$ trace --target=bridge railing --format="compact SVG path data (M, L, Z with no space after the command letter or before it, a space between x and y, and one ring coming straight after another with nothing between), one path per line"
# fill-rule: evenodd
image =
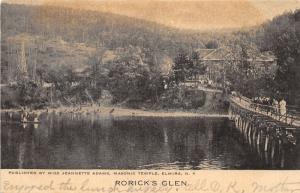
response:
M292 106L286 106L286 113L282 113L280 110L279 106L271 105L266 105L253 102L252 100L246 97L242 96L232 96L232 98L242 106L250 109L254 111L271 117L279 121L286 123L286 124L300 126L300 108L299 108Z

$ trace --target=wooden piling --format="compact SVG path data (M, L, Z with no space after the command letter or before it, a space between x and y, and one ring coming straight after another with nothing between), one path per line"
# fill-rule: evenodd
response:
M271 157L272 167L274 167L278 164L277 163L276 157L278 149L277 146L277 139L275 138L272 139L271 148Z
M251 138L253 130L253 126L254 127L252 123L249 128L248 137L248 142L250 145L251 147Z
M255 151L265 162L265 164L270 165L274 167L279 167L284 168L286 160L285 159L286 154L283 143L283 139L287 133L279 131L288 127L290 127L285 123L276 121L269 117L249 110L242 107L238 104L233 101L233 104L230 105L229 112L230 117L234 120L236 127L241 133L242 138L248 142L251 149ZM293 146L292 140L288 139L289 143Z
M257 138L256 143L258 155L261 155L260 146L261 134L261 130L258 130Z

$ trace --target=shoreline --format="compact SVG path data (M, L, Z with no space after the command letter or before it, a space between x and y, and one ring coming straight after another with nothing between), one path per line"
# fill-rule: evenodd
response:
M56 112L69 113L90 113L92 112L97 113L101 115L106 115L118 117L132 116L141 117L217 117L226 118L230 116L227 114L210 113L192 112L187 112L180 110L173 110L169 111L159 110L152 110L132 109L124 107L110 106L85 106L83 107L68 107L50 108L38 110L33 110L28 112L31 112L39 114L48 111L49 113L53 112L58 113ZM21 111L21 109L0 109L0 112L16 112Z

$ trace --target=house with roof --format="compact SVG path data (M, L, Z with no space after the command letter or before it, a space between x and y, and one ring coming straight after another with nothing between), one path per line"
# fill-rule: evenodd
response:
M204 52L208 53L200 58L201 62L201 64L205 67L206 71L205 76L208 80L212 80L214 82L218 82L218 79L222 78L223 76L222 72L224 71L224 63L229 54L229 51L223 48L219 48L215 49L210 49L210 52L207 52L206 48ZM201 48L199 51L200 53L204 51Z
M186 85L191 85L200 83L213 84L217 87L222 87L223 84L226 84L225 76L225 66L227 63L238 62L238 59L234 59L231 55L230 51L225 48L221 47L216 49L201 49L195 50L199 57L199 62L197 63L205 67L205 74L198 74L197 76L191 77L186 80ZM277 70L276 59L273 53L268 51L261 53L253 58L246 59L250 62L254 63L255 69L257 73L255 74L259 77L266 73L273 73Z

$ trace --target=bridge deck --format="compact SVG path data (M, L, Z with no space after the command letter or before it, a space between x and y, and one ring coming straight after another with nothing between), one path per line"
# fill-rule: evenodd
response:
M271 106L262 105L254 103L251 102L250 99L248 99L244 97L239 97L231 96L230 99L233 102L243 108L256 113L259 114L263 115L272 119L277 122L284 124L288 124L288 125L296 127L298 129L300 129L300 117L295 115L288 114L284 115L280 115L280 114L273 111L271 111L275 108ZM268 107L266 108L258 108L261 106Z

